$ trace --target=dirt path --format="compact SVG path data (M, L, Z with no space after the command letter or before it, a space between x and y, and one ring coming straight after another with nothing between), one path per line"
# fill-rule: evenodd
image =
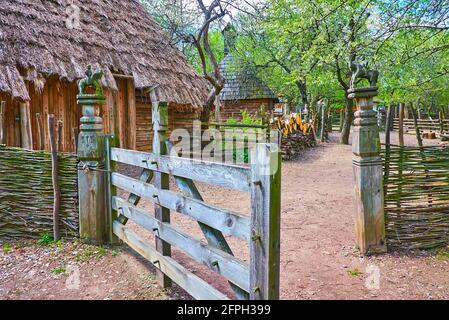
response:
M297 160L283 164L282 177L281 295L281 299L449 299L449 256L448 251L437 254L429 252L390 253L379 257L360 258L354 247L354 228L353 223L351 147L329 142L306 152ZM0 299L186 299L187 295L177 288L167 291L158 288L154 280L154 269L133 254L125 247L119 250L98 248L77 243L65 243L61 246L44 247L29 242L20 245L8 244L9 248L0 252ZM198 184L200 190L206 201L245 214L249 213L249 197L245 194L216 187ZM226 282L174 249L174 256L193 271L232 295ZM201 239L201 232L195 223L177 214L173 214L172 223ZM248 248L244 242L228 239L235 254L245 262L248 258ZM74 289L67 281L73 273L73 266L79 267L81 283ZM365 286L367 280L376 279L379 274L379 289L375 285ZM133 225L139 234L152 239L146 232ZM152 204L142 201L141 206L152 211ZM407 141L414 143L410 135ZM171 188L177 190L173 183Z

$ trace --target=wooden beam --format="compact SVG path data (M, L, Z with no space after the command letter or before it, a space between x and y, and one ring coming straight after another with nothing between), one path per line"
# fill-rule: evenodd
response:
M127 97L128 119L129 117L128 126L129 126L128 131L128 139L129 139L128 143L128 147L135 150L136 148L136 130L137 126L136 123L136 110L135 89L133 80L127 80Z
M37 144L37 149L39 150L43 150L45 146L43 125L43 121L42 116L40 113L36 113L36 117L37 131L38 136L37 139L38 139Z
M220 274L241 288L247 291L249 290L249 271L247 266L242 261L227 253L212 246L206 244L192 237L168 223L161 222L144 211L130 204L125 200L118 197L113 197L113 208L119 211L129 219L149 231L153 233L161 239L174 246L188 255L198 262L207 266L211 269Z
M250 253L250 296L251 300L270 300L279 299L280 248L280 217L281 173L281 155L276 144L258 144L252 152L252 161L251 168L252 174L251 197L251 230Z
M0 145L6 145L6 132L5 121L6 105L6 101L1 101L0 106Z
M22 148L30 150L34 149L33 148L33 140L31 127L30 104L27 100L27 102L21 102L19 106L20 110L20 126L21 138Z
M163 155L167 154L167 149L165 143L167 139L168 119L168 108L167 103L160 102L162 103L153 103L152 110L153 132L153 152L157 155ZM154 186L161 191L168 190L169 188L169 175L161 172L154 172ZM162 222L170 223L170 209L155 202L154 208L155 218ZM171 246L166 242L156 236L156 248L158 252L165 256L171 256ZM172 283L170 278L161 272L157 272L158 283L165 288L170 287Z
M162 255L153 247L136 234L118 222L114 222L113 228L115 233L118 237L146 259L152 262L159 271L167 275L177 283L182 288L188 292L193 298L201 300L227 300L228 298L223 294L200 278L189 271L170 257Z
M404 146L404 111L405 107L404 103L400 103L399 106L399 128L398 132L399 136L399 144L400 146Z
M160 190L151 184L145 183L118 173L112 173L112 184L117 187L138 196L154 202L162 206L190 217L209 226L222 232L227 235L231 235L243 240L249 241L249 218L231 211L208 204L202 201L190 198L168 190Z
M112 148L112 152L111 156L113 161L115 161L169 174L180 177L189 178L193 180L246 192L250 192L250 171L248 168L237 166L198 160L194 160L185 158L179 158L164 156L159 156L155 154L129 150L124 150L116 148Z
M60 230L59 225L60 217L59 219L60 214L61 192L59 183L58 168L58 154L55 129L56 125L54 115L48 115L48 123L49 141L51 153L52 165L52 182L54 194L53 215L53 237L54 241L60 240Z

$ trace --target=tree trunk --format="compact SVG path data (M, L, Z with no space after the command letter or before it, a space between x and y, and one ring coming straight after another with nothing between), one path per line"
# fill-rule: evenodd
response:
M405 107L404 103L400 103L399 106L399 131L398 129L399 137L399 144L400 146L404 146L404 111Z
M346 97L345 102L345 116L342 130L340 139L340 143L348 145L349 143L349 139L351 128L352 123L354 115L353 114L353 102L351 99L347 98L347 92L345 92Z

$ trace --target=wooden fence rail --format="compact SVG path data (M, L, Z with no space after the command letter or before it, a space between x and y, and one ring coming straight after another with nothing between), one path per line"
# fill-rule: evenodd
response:
M174 281L197 299L224 299L228 297L182 266L170 256L170 251L162 252L141 238L126 226L126 222L130 220L156 236L158 240L185 253L198 263L205 265L228 280L238 299L275 299L279 298L280 186L280 155L277 145L265 144L258 144L253 151L252 167L246 167L182 158L175 156L126 150L112 147L111 140L107 139L106 149L108 168L114 168L117 162L142 168L144 179L135 179L113 171L108 174L108 182L111 190L120 189L130 193L132 201L117 197L115 191L109 194L111 223L113 234L152 262L163 275ZM248 193L251 197L251 215L243 215L205 202L192 181L197 181ZM166 210L185 215L198 222L208 242L206 243L170 224L170 219L163 220L137 207L138 200L143 198ZM234 256L224 236L232 236L245 241L250 247L250 262L246 263ZM151 176L158 174L173 175L182 193L178 193L158 186L156 181L150 184ZM163 114L153 115L153 119L165 119L166 104L161 103L153 110ZM159 122L156 130L164 136L164 123Z

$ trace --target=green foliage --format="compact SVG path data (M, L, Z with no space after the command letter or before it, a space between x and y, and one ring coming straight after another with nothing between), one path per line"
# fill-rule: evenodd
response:
M66 273L66 268L64 267L57 267L53 269L52 270L51 272L58 275L58 274L62 274Z
M53 243L53 237L52 235L48 233L45 233L41 235L37 242L40 245L47 246Z
M363 273L358 270L359 269L355 269L353 270L348 270L348 274L352 276L359 276L363 274Z
M8 254L10 250L10 246L9 243L5 243L7 242L3 243L2 248L3 253L7 254L7 252Z

